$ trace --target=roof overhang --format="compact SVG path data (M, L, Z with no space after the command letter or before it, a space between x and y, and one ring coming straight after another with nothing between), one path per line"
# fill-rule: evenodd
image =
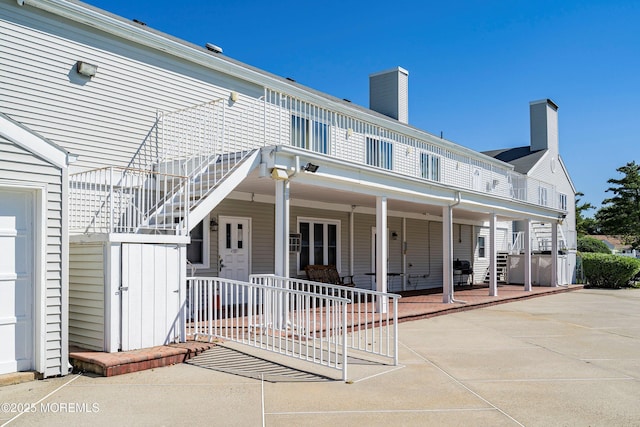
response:
M32 131L22 124L12 119L6 115L0 112L0 136L1 136L19 146L48 162L60 168L66 168L69 162L69 153L45 138Z
M442 217L442 207L455 205L455 217L477 222L487 220L490 214L495 213L504 219L515 220L529 218L536 221L559 221L562 214L557 210L481 192L450 187L437 183L410 177L353 162L343 161L321 154L286 146L263 147L261 154L262 176L257 172L245 180L237 189L240 193L250 194L255 201L255 194L273 196L275 189L272 178L272 169L276 168L287 174L290 185L290 200L303 200L301 206L324 206L337 205L346 210L357 210L362 211L375 209L377 197L387 197L389 211L420 218L429 217ZM315 173L305 171L303 166L309 163L319 166Z

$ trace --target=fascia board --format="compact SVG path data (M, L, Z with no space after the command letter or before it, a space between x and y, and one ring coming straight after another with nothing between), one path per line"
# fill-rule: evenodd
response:
M67 168L67 157L68 153L64 150L54 145L50 142L31 131L24 126L5 115L0 112L0 135L21 147L60 168Z

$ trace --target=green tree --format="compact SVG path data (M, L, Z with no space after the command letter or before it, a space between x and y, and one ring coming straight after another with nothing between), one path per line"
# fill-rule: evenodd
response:
M595 238L588 236L578 237L577 244L577 248L579 252L600 253L610 254L612 252L607 245L603 242Z
M640 248L640 166L633 161L616 170L624 176L620 179L610 178L607 183L613 185L605 191L613 193L614 196L603 201L603 207L596 213L596 218L604 234L620 236L624 243L630 245L634 248Z
M580 197L584 197L584 193L580 192L577 192L575 201L576 205L575 212L576 210L576 229L578 237L580 237L589 234L593 234L594 229L597 228L595 219L591 218L584 218L584 212L595 208L590 202L581 203Z

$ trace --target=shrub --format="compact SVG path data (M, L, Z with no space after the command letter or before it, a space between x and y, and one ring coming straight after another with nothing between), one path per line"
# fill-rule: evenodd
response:
M611 251L604 242L589 236L586 236L578 238L577 246L578 252L601 253L610 254Z
M582 257L584 272L590 287L613 288L618 288L631 286L631 280L640 273L640 260L634 258L614 255L595 253L582 253Z

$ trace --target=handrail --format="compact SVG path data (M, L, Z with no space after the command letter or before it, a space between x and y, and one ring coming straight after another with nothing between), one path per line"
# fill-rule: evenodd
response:
M342 380L347 381L348 351L346 329L348 299L339 296L323 295L283 287L238 281L215 277L188 277L187 282L187 298L184 313L185 336L198 340L211 340L219 338L318 364L342 371Z

